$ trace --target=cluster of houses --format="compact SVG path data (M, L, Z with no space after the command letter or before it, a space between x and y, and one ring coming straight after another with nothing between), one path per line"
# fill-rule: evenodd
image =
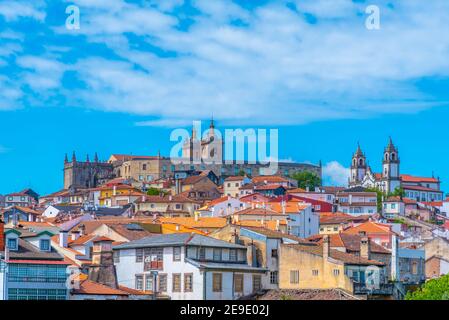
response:
M110 179L95 187L72 187L42 196L30 189L2 196L0 202L0 300L69 299L75 300L126 299L222 300L279 297L290 292L307 295L308 299L330 298L359 299L402 299L409 290L413 290L429 279L449 273L449 200L428 201L406 194L379 197L378 193L361 185L334 187L298 188L297 180L281 175L262 175L253 177L246 174L219 177L213 171L203 170L176 177L160 178L144 184L130 177ZM417 188L430 183L428 178L406 176L405 180L414 182Z

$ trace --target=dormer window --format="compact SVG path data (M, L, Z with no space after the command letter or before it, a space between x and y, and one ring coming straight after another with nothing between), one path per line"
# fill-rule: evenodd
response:
M43 251L50 251L50 240L46 239L41 239L40 242L40 250Z
M18 239L14 238L8 238L7 241L7 246L9 250L13 251L17 251L18 249Z

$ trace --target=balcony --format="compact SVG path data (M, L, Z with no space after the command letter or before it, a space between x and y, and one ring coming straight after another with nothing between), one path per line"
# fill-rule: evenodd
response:
M159 270L163 270L163 261L149 261L144 263L144 271Z
M358 283L354 282L353 287L353 291L355 295L392 295L394 290L394 285L393 283L389 283L381 284L376 288L371 288L367 287L365 283Z

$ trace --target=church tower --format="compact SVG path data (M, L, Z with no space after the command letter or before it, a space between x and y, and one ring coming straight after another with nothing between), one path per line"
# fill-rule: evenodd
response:
M400 159L398 154L398 150L393 143L393 142L390 136L389 142L387 146L384 151L383 159L382 184L383 190L388 193L393 192L396 188L400 187Z
M361 184L365 176L367 168L366 158L364 154L361 149L360 144L358 144L358 147L352 158L352 164L351 162L349 185L352 186L356 186Z

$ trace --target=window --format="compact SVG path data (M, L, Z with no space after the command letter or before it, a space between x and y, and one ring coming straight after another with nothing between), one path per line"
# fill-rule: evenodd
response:
M222 292L222 274L220 273L213 273L213 292Z
M181 292L181 274L173 274L172 283L172 291L175 292Z
M412 261L412 269L411 267L412 271L412 274L416 275L417 273L418 275L418 264L415 260L413 263Z
M173 247L173 261L180 261L181 259L181 247Z
M136 261L137 263L142 262L143 262L143 256L144 252L143 249L136 249Z
M230 249L229 254L229 260L232 261L237 261L237 250L235 249Z
M262 289L261 280L261 276L259 275L253 275L253 292L257 292L261 290Z
M271 255L273 258L277 258L278 256L278 250L276 249L272 249L271 251Z
M299 282L299 270L291 270L290 273L290 284L298 284Z
M139 181L143 181L144 179L143 175L139 175Z
M147 170L147 165L145 164L142 165L142 170L145 171Z
M199 260L205 260L206 256L206 252L205 248L199 248Z
M167 292L167 274L160 274L159 277L159 291L162 292Z
M184 274L184 292L193 292L193 274L191 273L188 273Z
M17 241L17 239L13 238L9 238L7 241L7 246L9 250L18 250Z
M213 251L213 260L217 261L221 261L222 259L222 250L217 248L214 248Z
M334 277L335 276L339 276L340 272L340 270L338 269L334 269L333 272Z
M314 276L318 276L319 272L319 271L315 269L316 270L312 270L312 275Z
M271 272L270 273L270 284L278 284L278 271L273 271Z
M152 291L154 290L153 285L153 276L151 275L146 275L145 280L145 290L148 291Z
M47 239L41 239L40 242L40 250L43 251L50 251L50 241Z
M242 274L234 274L234 291L238 293L243 293L244 291L244 275Z
M179 210L181 209L181 204L176 204L175 207L178 211Z
M143 290L143 275L136 275L135 280L135 289L138 290Z

